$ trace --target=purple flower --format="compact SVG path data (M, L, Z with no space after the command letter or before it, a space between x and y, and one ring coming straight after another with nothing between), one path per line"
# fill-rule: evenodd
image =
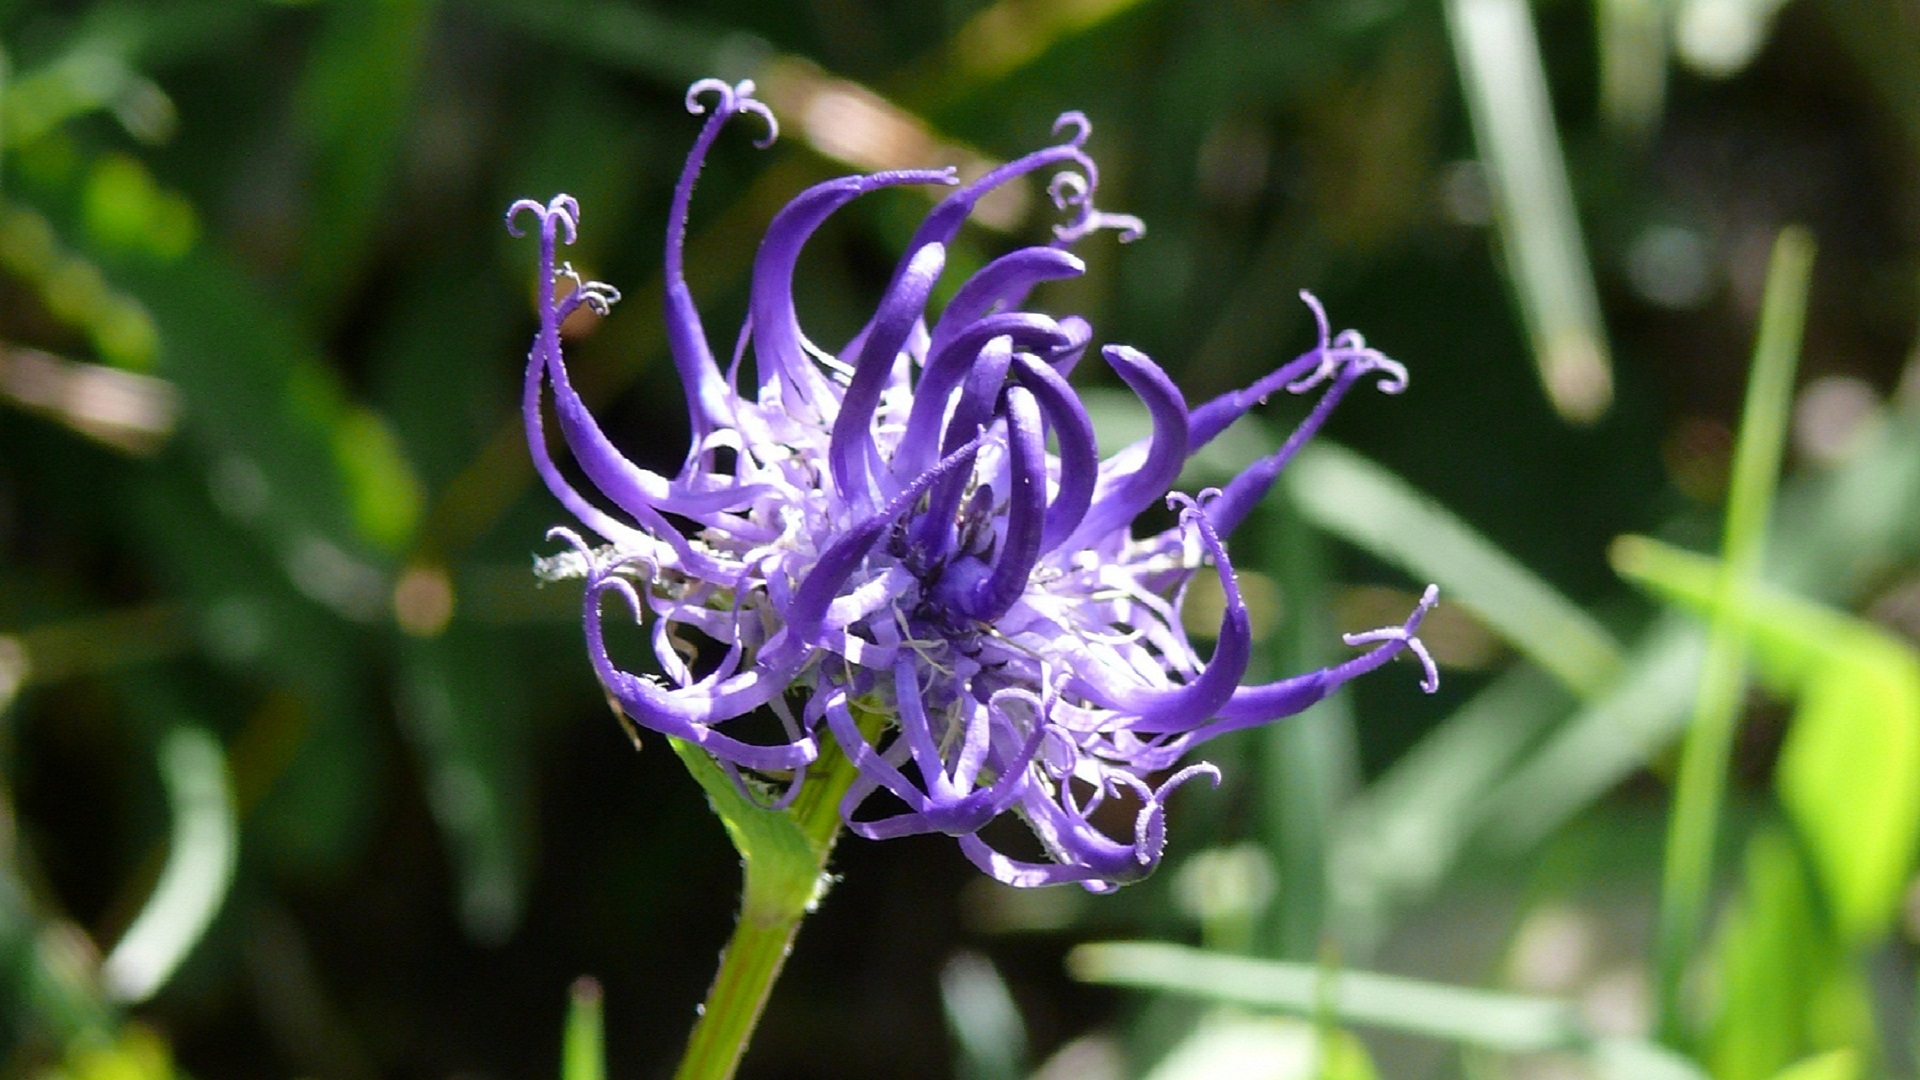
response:
M688 109L708 116L676 187L665 251L667 330L692 425L691 447L677 477L641 469L612 446L569 382L559 325L583 303L603 313L619 294L554 262L557 242L574 242L580 209L570 196L512 205L509 228L528 213L540 223L543 294L523 392L529 446L541 477L599 546L564 528L553 531L574 549L548 564L585 575L584 625L590 658L608 693L638 726L697 744L733 772L785 775L790 800L829 733L859 770L841 809L850 830L871 838L944 831L991 877L1021 887L1073 881L1100 890L1146 876L1160 860L1167 796L1190 778L1219 776L1211 764L1178 765L1189 750L1220 734L1292 715L1406 649L1418 657L1430 692L1438 673L1415 631L1437 596L1431 587L1404 625L1346 638L1370 649L1339 665L1267 685L1241 686L1251 652L1248 616L1223 542L1353 383L1373 373L1389 394L1405 388L1406 371L1349 331L1333 337L1318 301L1302 293L1321 329L1316 347L1249 387L1192 408L1158 365L1128 346L1106 345L1099 354L1148 408L1152 435L1101 460L1088 414L1066 378L1092 341L1087 322L1026 309L1034 285L1083 271L1069 247L1099 229L1138 237L1140 221L1094 209L1097 169L1082 149L1091 127L1078 112L1060 117L1061 141L961 186L951 170L887 172L828 181L801 194L770 223L753 268L749 313L728 366L718 365L682 272L688 200L706 154L729 119L750 112L778 131L751 85L704 80L688 91ZM919 227L868 325L837 352L818 347L798 326L791 287L801 247L826 218L856 197L899 184L954 186ZM987 192L1041 170L1056 170L1048 191L1070 218L1050 245L1019 248L966 279L936 317L926 308L952 238ZM1285 445L1224 486L1192 497L1168 493L1184 462L1256 403L1277 391L1321 397ZM608 593L647 623L663 680L617 667L602 639ZM1212 656L1203 663L1181 628L1186 585L1210 560L1226 599ZM1011 812L1038 838L1037 858L1015 858L991 846L980 830ZM583 493L554 464L542 426L547 387L563 440L596 497ZM1131 522L1164 500L1179 510L1175 527L1136 539ZM750 741L735 721L760 709L778 719L784 736ZM1106 802L1132 828L1116 840L1092 821Z

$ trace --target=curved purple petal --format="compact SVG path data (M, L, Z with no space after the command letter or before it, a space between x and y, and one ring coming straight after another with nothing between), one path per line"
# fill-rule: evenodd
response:
M1038 406L1031 392L1022 386L1012 386L1005 394L1008 431L1009 465L1008 508L998 552L990 573L964 600L968 616L990 623L1008 610L1026 590L1027 580L1040 556L1046 499L1045 448Z
M1064 279L1084 274L1085 264L1071 253L1052 247L1029 247L1015 250L994 260L970 277L955 293L931 331L930 352L937 352L963 328L990 314L995 305L1010 302L1011 298L1023 295L1039 281Z
M918 250L893 288L889 290L864 338L854 365L852 377L831 429L829 461L835 482L843 497L866 499L867 464L877 450L872 435L873 414L902 344L922 314L928 297L945 264L945 246L936 242Z
M1013 350L1044 352L1071 340L1052 318L1034 313L1016 312L988 316L969 325L929 358L915 392L906 428L891 467L896 477L915 476L930 466L939 450L941 429L946 418L950 394L961 385L988 342L1006 336Z
M770 223L755 261L749 308L762 387L774 387L777 380L823 415L832 415L833 397L809 357L817 352L799 328L790 287L800 253L807 239L835 211L860 196L886 187L913 184L953 184L952 170L908 170L849 177L817 184L789 203Z
M1066 542L1067 547L1083 546L1129 525L1142 511L1164 498L1184 464L1188 451L1188 414L1183 396L1160 367L1139 351L1126 346L1115 345L1104 347L1101 354L1148 408L1155 429L1143 463L1096 497L1077 529Z
M1135 732L1149 734L1190 729L1211 717L1230 700L1245 673L1251 654L1251 629L1249 616L1224 546L1203 510L1191 505L1182 514L1183 525L1195 526L1207 551L1213 558L1224 595L1225 607L1213 657L1198 679L1178 687L1148 687L1109 672L1075 669L1075 686L1091 700L1138 718L1128 727Z
M1090 508L1098 469L1097 449L1091 419L1063 375L1049 365L1035 362L1028 354L1014 358L1015 376L1033 393L1060 446L1059 487L1048 509L1040 543L1042 553L1054 550L1077 528Z

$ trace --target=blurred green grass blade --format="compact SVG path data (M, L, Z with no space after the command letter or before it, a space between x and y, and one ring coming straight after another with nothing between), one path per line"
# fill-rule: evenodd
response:
M1560 725L1558 730L1487 790L1475 814L1485 824L1484 841L1508 858L1526 852L1657 754L1682 730L1705 639L1694 623L1669 614L1636 637L1619 679ZM1805 475L1782 493L1769 544L1779 584L1817 597L1851 599L1888 567L1920 550L1920 421L1899 415L1871 434L1855 457L1831 473Z
M1659 123L1664 106L1669 56L1668 13L1665 0L1599 0L1596 6L1600 68L1600 109L1604 122L1620 137L1637 142L1647 138Z
M1527 0L1446 0L1445 11L1476 137L1496 203L1496 224L1545 390L1556 411L1579 424L1594 421L1606 412L1611 402L1613 377L1595 287L1553 118L1538 40Z
M485 943L503 942L518 925L529 880L529 851L536 828L533 790L535 759L528 753L528 706L521 665L502 635L457 622L435 637L402 639L400 724L419 757L430 811L448 841L462 925L473 939Z
M556 5L543 0L473 0L470 6L486 12L518 36L530 37L570 55L653 78L677 90L706 76L733 80L748 75L771 48L755 37L698 19L664 13L652 7L602 0Z
M1513 645L1582 698L1595 694L1617 673L1622 661L1621 649L1608 632L1577 606L1464 523L1379 466L1346 449L1321 440L1304 448L1282 477L1289 495L1312 522L1407 572L1411 577L1440 584L1442 601L1466 606Z
M1333 1027L1287 1018L1246 1015L1230 1008L1210 1010L1145 1074L1143 1080L1216 1080L1247 1077L1276 1080L1380 1080L1364 1044L1353 1035Z
M958 1074L965 1080L1018 1080L1027 1075L1027 1035L1019 1008L1002 976L989 959L975 952L963 951L950 958L940 969L939 988L947 1030L958 1054Z
M1169 992L1229 1004L1313 1017L1327 1011L1338 1021L1442 1039L1498 1052L1520 1054L1565 1051L1588 1054L1603 1076L1651 1080L1669 1077L1699 1080L1705 1076L1680 1059L1650 1046L1595 1039L1570 1003L1554 999L1466 988L1374 973L1334 970L1315 965L1229 956L1172 944L1112 942L1081 945L1067 956L1069 972L1082 981ZM1637 1073L1619 1071L1628 1066L1644 1070Z
M1733 602L1757 579L1784 446L1812 268L1813 240L1803 228L1784 229L1774 243L1760 318L1760 327L1735 450L1723 544L1724 560L1693 715L1682 746L1663 875L1656 949L1662 1031L1670 1043L1684 1035L1682 986L1687 966L1698 947L1713 879L1714 851L1732 744L1746 681Z
M1798 702L1775 776L1782 798L1808 846L1841 939L1856 946L1883 937L1904 892L1920 840L1920 657L1904 642L1876 626L1816 603L1758 587L1728 598L1720 595L1720 568L1712 560L1640 538L1623 538L1615 547L1615 561L1622 574L1680 606L1724 621L1740 643L1750 648L1763 676Z
M561 1080L605 1080L603 1000L601 988L596 980L583 976L575 981L571 988L563 1038Z
M1342 940L1364 951L1383 936L1394 910L1422 901L1438 887L1484 824L1477 812L1484 795L1539 736L1566 713L1573 699L1536 666L1520 665L1503 674L1453 712L1347 806L1334 834L1331 875Z
M435 5L424 0L383 0L325 6L323 29L313 47L291 120L311 156L305 228L296 288L309 325L328 327L355 284L365 278L365 266L378 226L392 219L394 204L389 192L405 134L414 114L409 104Z
M1576 1011L1566 1002L1456 987L1372 973L1331 970L1313 964L1234 957L1171 944L1111 942L1082 945L1068 955L1069 973L1081 981L1179 993L1204 999L1310 1017L1325 1008L1341 1020L1459 1042L1507 1053L1543 1052L1578 1045L1583 1039Z
M149 901L103 962L100 975L109 995L123 1002L137 1003L148 999L164 985L206 931L227 895L238 859L238 828L224 754L216 737L199 728L182 726L170 731L159 746L159 764L168 799L171 822L168 857Z
M1782 230L1773 247L1760 318L1760 329L1734 457L1723 546L1728 571L1739 582L1751 581L1759 570L1768 518L1773 504L1790 417L1793 385L1799 361L1814 254L1814 240L1806 229L1796 226Z
M1683 725L1689 693L1697 682L1703 636L1676 615L1656 623L1641 635L1619 678L1604 693L1582 704L1542 745L1509 770L1478 799L1474 817L1483 824L1482 842L1499 855L1514 858L1532 849L1667 746Z
M1267 921L1274 926L1266 944L1279 946L1270 954L1301 959L1314 957L1324 946L1332 880L1329 873L1330 831L1338 811L1360 786L1359 746L1350 695L1340 694L1321 701L1283 723L1269 725L1258 733L1264 842L1272 856L1280 893ZM1330 620L1329 542L1304 520L1296 507L1286 505L1262 514L1265 534L1271 536L1262 564L1274 574L1285 599L1285 619L1267 649L1274 676L1310 671L1338 661L1339 633Z
M1814 910L1817 903L1791 841L1776 829L1756 833L1746 846L1741 892L1723 919L1712 965L1720 990L1706 1053L1716 1075L1730 1080L1760 1080L1777 1072L1800 1052L1808 999L1834 960Z
M1856 1080L1861 1074L1858 1052L1850 1048L1841 1048L1806 1058L1780 1071L1770 1080Z

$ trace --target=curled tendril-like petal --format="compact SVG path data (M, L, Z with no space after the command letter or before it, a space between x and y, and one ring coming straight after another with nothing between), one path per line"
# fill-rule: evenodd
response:
M1075 132L1065 143L1077 148L1084 146L1092 131L1092 125L1084 113L1077 110L1070 110L1059 115L1050 130L1057 136L1070 127Z
M1207 762L1200 762L1181 769L1155 789L1148 789L1146 785L1125 774L1115 774L1136 790L1145 803L1135 822L1135 857L1143 865L1150 865L1157 861L1164 847L1165 814L1167 801L1175 791L1197 777L1206 777L1216 789L1221 781L1221 774L1217 766Z
M1130 243L1143 237L1146 231L1145 223L1135 215L1104 212L1087 207L1074 223L1066 225L1056 225L1053 231L1059 240L1066 243L1073 243L1097 231L1114 231L1120 243Z
M517 200L508 208L506 222L509 233L516 238L525 235L516 221L522 212L533 212L541 220L543 237L552 238L557 227L564 230L563 242L570 245L575 242L579 213L578 203L571 195L560 194L544 205L532 199Z
M1408 374L1404 366L1367 345L1363 336L1356 330L1344 330L1337 336L1331 336L1330 324L1323 305L1310 291L1301 290L1300 297L1313 313L1318 332L1318 366L1303 377L1286 385L1287 392L1298 394L1312 390L1337 374L1342 366L1352 363L1361 373L1380 372L1386 376L1375 386L1383 393L1398 394L1408 386Z
M1094 205L1093 196L1098 187L1098 167L1089 156L1076 152L1073 156L1074 163L1080 171L1064 170L1054 175L1049 181L1047 189L1049 197L1058 209L1079 211L1072 222L1054 227L1054 233L1061 243L1073 243L1096 231L1115 230L1121 243L1129 243L1145 235L1145 223L1136 216L1099 211ZM1085 117L1069 113L1081 125L1085 125ZM1077 147L1077 140L1068 144Z
M1080 173L1069 171L1063 171L1054 175L1049 181L1047 189L1050 198L1056 207L1063 210L1082 205L1088 197L1090 185L1088 178Z
M719 78L704 78L695 82L688 88L684 99L687 110L694 115L704 115L710 107L700 98L710 93L716 97L715 107L724 112L732 112L735 108L736 88ZM748 94L754 88L749 80L741 85Z
M1423 669L1422 688L1427 694L1437 691L1439 675L1436 664L1423 641L1417 635L1417 631L1426 614L1437 604L1439 594L1437 585L1428 585L1415 610L1403 625L1343 635L1343 641L1350 646L1389 641L1399 641L1419 659Z
M685 97L686 108L692 114L705 115L710 107L702 98L710 93L715 99L712 108L724 117L742 113L758 116L767 126L767 133L755 141L755 146L764 149L777 141L779 130L777 118L765 104L754 97L756 86L751 78L731 85L717 78L708 78L697 81L690 86Z
M572 282L574 289L560 303L559 311L563 319L582 303L598 315L604 317L610 314L612 306L622 300L622 295L617 288L607 283L595 280L584 280L569 261L556 268L554 278L556 283L563 280Z
M773 145L779 138L780 130L777 118L768 106L756 99L747 98L739 102L739 111L759 117L764 123L767 129L764 135L754 140L754 147L764 149Z

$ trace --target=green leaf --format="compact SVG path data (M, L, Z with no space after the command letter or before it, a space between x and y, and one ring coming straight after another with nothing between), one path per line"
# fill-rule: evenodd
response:
M1809 842L1842 935L1850 942L1863 945L1886 934L1912 872L1916 840L1920 840L1920 664L1910 652L1887 640L1839 654L1821 668L1804 689L1775 777L1782 800Z
M1831 935L1821 923L1809 882L1791 842L1776 829L1757 833L1747 845L1742 892L1725 919L1715 950L1714 965L1718 995L1707 1044L1715 1076L1721 1080L1763 1080L1808 1049L1806 1014L1814 987L1831 976L1836 958Z
M1764 677L1799 703L1775 778L1781 798L1806 841L1836 925L1844 941L1861 946L1885 934L1910 876L1920 838L1920 659L1908 645L1877 627L1817 603L1759 587L1729 597L1723 613L1744 636ZM1719 565L1711 559L1631 536L1615 544L1614 563L1623 574L1677 604L1703 614L1712 612Z
M703 790L747 868L749 889L756 887L785 896L804 889L810 900L817 886L819 858L815 844L791 813L768 809L745 796L730 776L703 749L676 739L669 739L671 747Z
M1780 230L1771 250L1757 338L1734 453L1722 547L1724 566L1713 583L1714 607L1692 713L1681 748L1662 879L1655 949L1662 1036L1671 1043L1684 1039L1680 1003L1685 972L1702 936L1713 878L1714 855L1731 754L1747 680L1727 599L1758 580L1782 455L1802 337L1814 255L1811 233L1798 226Z

